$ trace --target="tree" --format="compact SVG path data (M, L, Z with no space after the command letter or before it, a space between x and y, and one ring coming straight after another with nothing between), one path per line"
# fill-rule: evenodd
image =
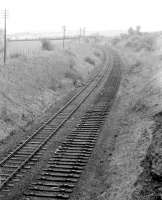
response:
M141 26L137 25L139 26L136 26L136 33L139 34L140 34Z
M131 35L135 34L134 33L134 31L132 27L131 26L128 30L128 34Z

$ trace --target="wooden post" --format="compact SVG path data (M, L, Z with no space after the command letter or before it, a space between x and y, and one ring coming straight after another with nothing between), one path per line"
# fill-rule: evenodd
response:
M4 65L6 62L6 54L7 50L6 43L6 10L5 8L4 15Z
M66 32L66 28L67 27L63 26L63 49L65 46L65 42Z
M83 32L84 38L86 35L86 28L84 27Z
M79 38L79 42L80 44L82 33L82 29L80 27Z

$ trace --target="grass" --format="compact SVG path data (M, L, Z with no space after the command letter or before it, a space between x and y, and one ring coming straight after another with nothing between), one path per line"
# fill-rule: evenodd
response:
M156 47L156 42L157 36L149 33L142 34L135 34L122 37L115 40L114 45L119 52L123 60L124 65L122 68L123 76L118 95L117 104L118 107L115 121L120 115L118 132L120 133L116 143L116 148L113 154L112 160L109 168L110 172L112 167L112 178L110 175L109 179L114 180L110 188L105 192L109 195L109 199L118 200L133 199L131 200L140 199L151 199L145 196L144 191L145 193L144 187L151 191L153 187L149 182L152 178L150 176L148 181L142 174L150 173L150 169L144 170L142 163L145 158L152 140L152 136L159 134L154 132L154 128L155 124L154 119L155 114L162 110L161 99L162 98L161 91L162 86L161 81L161 74L158 72L161 70L162 62L158 54ZM133 197L132 194L137 189L140 195ZM147 166L151 169L151 164ZM156 145L156 151L158 146ZM157 187L157 181L156 183L156 189Z
M102 58L96 58L93 53L96 50L89 45L84 45L73 43L69 49L65 50L58 48L57 47L57 51L42 51L37 50L42 47L39 41L30 41L26 42L11 42L8 49L12 50L8 59L5 66L1 64L0 82L0 87L1 91L0 96L0 114L3 103L6 107L6 112L2 107L2 121L4 122L5 126L9 126L14 129L18 127L22 128L28 126L28 122L35 119L41 115L51 104L54 104L58 101L71 90L72 90L83 85L83 82L88 78L90 71L95 68L91 66L88 63L89 62L93 64L93 58L99 65ZM20 51L15 50L23 48L29 49L30 44L33 50L33 56L28 57L23 55ZM88 56L88 62L83 59ZM11 131L7 129L8 133Z

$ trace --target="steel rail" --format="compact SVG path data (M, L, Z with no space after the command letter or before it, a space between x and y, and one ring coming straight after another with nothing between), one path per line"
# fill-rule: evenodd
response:
M29 137L19 146L11 153L0 162L0 167L2 167L5 162L9 159L19 150L27 143L35 136L43 129L53 120L66 108L79 96L82 92L88 88L88 87L92 82L92 80L90 80L86 85L66 103L49 119L48 120L47 122L40 127ZM95 79L98 75L98 74L93 78Z
M100 82L103 78L104 77L104 73L103 72L99 75L97 74L93 80L89 83L80 91L73 97L53 116L42 126L30 137L21 145L12 153L5 159L0 163L2 163L4 164L10 157L20 149L28 142L41 130L51 121L69 105L73 100L77 98L77 96L83 92L87 87L93 83L95 83L95 85L93 87L79 104L76 108L71 111L69 115L65 118L49 136L39 145L27 159L14 171L13 172L0 186L0 190L16 175L34 156L51 138L64 124L75 112L82 104L95 89Z

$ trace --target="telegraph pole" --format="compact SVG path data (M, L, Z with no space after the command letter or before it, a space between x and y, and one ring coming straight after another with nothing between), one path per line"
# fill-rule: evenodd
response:
M6 62L6 51L7 53L6 48L6 31L7 33L6 28L6 10L5 8L4 15L4 65Z
M66 26L63 26L63 49L65 47L65 43L66 31Z
M4 42L3 41L4 44L3 53L3 57L4 65L6 63L7 53L7 28L6 24L7 18L7 11L5 8L2 12L1 10L1 15L4 19L4 28L3 32L4 32L3 38Z
M80 27L79 38L79 42L80 44L82 33L82 29Z
M84 38L86 35L86 28L84 26L83 31Z

